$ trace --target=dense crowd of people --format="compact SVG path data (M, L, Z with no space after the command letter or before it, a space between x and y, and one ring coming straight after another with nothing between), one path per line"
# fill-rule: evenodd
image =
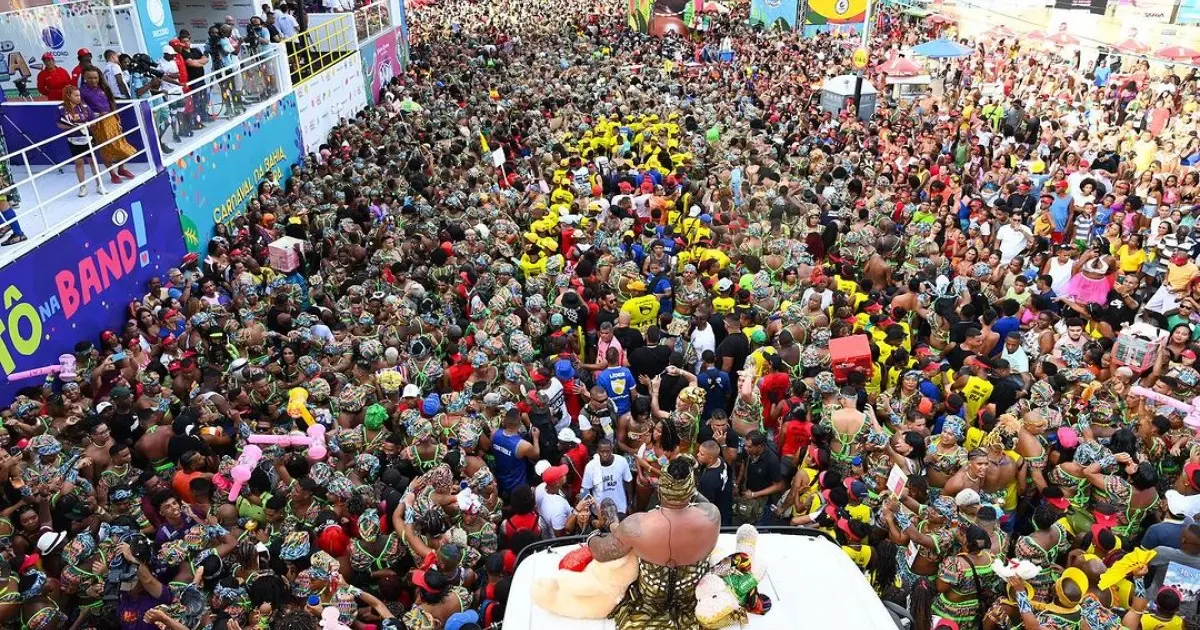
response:
M72 628L315 630L326 607L347 627L470 630L501 622L520 552L539 539L604 532L668 499L678 505L677 460L695 461L696 500L714 505L722 523L816 527L842 546L882 598L908 608L917 628L1196 628L1200 573L1200 450L1186 405L1200 386L1200 240L1193 235L1200 183L1196 75L1121 57L1081 58L983 38L972 55L939 67L936 89L898 103L883 93L872 117L820 109L822 80L848 71L853 41L749 28L745 3L704 17L702 30L655 39L627 29L624 4L444 0L411 10L412 65L384 90L380 103L337 125L318 153L263 181L242 214L129 306L126 325L76 345L77 378L28 386L4 413L0 536L1 620L32 630ZM923 40L922 24L885 10L874 27L872 50L897 49ZM285 236L298 239L289 265L271 267L268 246ZM659 627L636 615L619 615L621 628ZM840 347L859 338L870 355L846 356Z

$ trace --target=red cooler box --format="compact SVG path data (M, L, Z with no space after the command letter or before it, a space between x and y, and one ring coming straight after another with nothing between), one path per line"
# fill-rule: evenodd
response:
M873 365L868 337L865 333L852 336L830 339L829 348L832 370L836 380L840 384L844 383L851 371L862 371L869 379L873 374Z

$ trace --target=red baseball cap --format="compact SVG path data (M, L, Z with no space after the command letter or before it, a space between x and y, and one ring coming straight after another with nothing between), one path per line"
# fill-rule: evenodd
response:
M1060 510L1066 510L1070 504L1068 499L1064 497L1046 497L1045 499L1046 503Z
M541 475L542 480L548 484L560 481L566 477L569 470L567 465L563 464L557 466L553 466L545 470Z
M80 48L77 52L77 57L88 56L92 54L89 49L85 48Z
M41 57L42 60L46 60L53 59L53 54L49 52L45 52Z
M1200 491L1200 463L1194 462L1190 462L1184 465L1184 475L1189 485L1195 490Z
M412 583L416 586L427 592L433 593L434 592L439 592L429 586L427 580L427 570L422 570L418 571L415 571L412 576Z

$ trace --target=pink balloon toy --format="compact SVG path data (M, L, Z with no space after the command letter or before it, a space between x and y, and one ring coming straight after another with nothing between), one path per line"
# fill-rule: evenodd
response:
M1194 430L1200 431L1200 397L1195 398L1190 404L1141 386L1135 386L1130 389L1131 394L1143 397L1173 408L1185 413L1184 423Z
M283 447L307 447L307 455L310 460L322 460L327 456L326 437L326 428L317 422L308 427L306 434L292 433L285 435L270 435L252 434L247 441L252 444L262 444L275 445Z
M250 478L254 468L257 466L262 456L262 452L260 448L251 444L246 446L240 455L238 460L230 474L233 479L233 483L230 489L229 498L230 502L236 502L237 499L243 486Z
M70 382L76 380L76 358L71 354L64 354L59 356L59 364L46 366L9 374L7 378L8 382L53 374L57 374L59 379L65 382Z

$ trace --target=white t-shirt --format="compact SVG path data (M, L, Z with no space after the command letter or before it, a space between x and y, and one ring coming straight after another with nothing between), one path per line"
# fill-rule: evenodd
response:
M1006 223L997 230L996 236L1001 254L1001 264L1007 264L1016 256L1021 254L1028 246L1028 233L1023 229L1014 228L1010 224Z
M557 493L551 494L546 491L546 486L544 483L537 486L535 490L535 498L539 516L549 525L552 533L556 531L565 530L568 520L572 512L572 508L567 499Z
M833 292L827 289L823 289L819 294L821 297L821 303L820 308L823 310L828 309L832 304ZM819 293L814 288L810 287L804 291L800 303L801 306L806 305L812 296Z
M706 349L715 351L716 346L715 339L715 335L712 326L708 325L703 329L695 328L691 334L690 339L694 351L697 358L695 366L697 373L702 363L700 359Z
M611 499L616 506L617 512L623 514L629 512L626 498L625 483L632 482L632 476L628 462L624 457L614 456L612 463L608 466L602 466L599 457L595 456L587 463L582 478L582 492L594 497L598 506L604 499Z

